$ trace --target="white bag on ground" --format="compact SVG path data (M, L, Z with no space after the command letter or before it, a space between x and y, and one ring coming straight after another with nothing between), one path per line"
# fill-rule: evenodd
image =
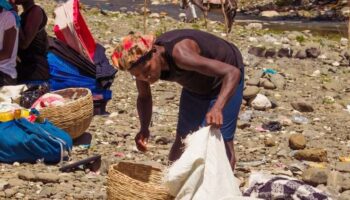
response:
M186 149L181 158L170 167L165 177L165 185L168 187L170 194L176 197L175 199L188 200L230 200L251 199L249 198L244 198L239 189L239 180L234 177L231 167L227 158L224 143L220 131L209 127L205 127L194 133L186 138Z
M12 103L12 101L20 98L22 92L28 89L26 85L13 85L11 86L6 86L0 87L0 102L7 103Z

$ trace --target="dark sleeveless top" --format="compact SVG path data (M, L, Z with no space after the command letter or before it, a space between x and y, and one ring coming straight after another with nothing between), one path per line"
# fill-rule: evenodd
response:
M172 56L174 46L183 39L190 39L196 42L200 49L200 55L207 58L218 60L238 68L243 72L244 68L242 56L240 52L236 46L216 36L206 32L188 29L181 30L175 30L166 33L157 38L155 44L165 47L165 56L169 67L169 71L162 71L160 79L163 80L176 82L183 86L183 88L191 92L201 95L207 95L214 96L218 94L221 88L222 78L207 76L197 72L180 69L175 63Z
M47 58L48 47L48 37L47 33L45 29L48 19L46 14L44 10L40 8L43 13L43 20L39 27L39 31L38 32L29 46L25 49L19 49L18 53L21 63L17 68L19 75L18 79L33 80L44 80L49 78L49 74ZM26 23L31 23L30 20L32 19L28 19L28 16L31 11L37 5L35 5L27 11L21 14L21 26L24 27Z

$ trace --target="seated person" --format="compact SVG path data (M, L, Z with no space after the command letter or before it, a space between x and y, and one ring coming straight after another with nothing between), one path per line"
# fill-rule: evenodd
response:
M0 0L0 25L1 23L0 30L0 87L6 85L12 85L16 84L17 73L16 70L16 59L18 43L18 32L19 18L15 12L11 11L12 7L7 0Z
M49 70L47 58L48 45L48 41L47 34L45 28L48 19L44 10L39 6L34 3L34 0L11 0L14 4L18 5L22 5L23 9L23 13L21 15L21 26L19 34L19 47L18 56L21 62L17 63L18 81L20 83L32 81L43 80L49 80Z

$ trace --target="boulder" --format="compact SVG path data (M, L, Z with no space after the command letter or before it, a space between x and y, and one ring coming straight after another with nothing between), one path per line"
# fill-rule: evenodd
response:
M259 110L266 110L271 108L272 106L272 105L269 99L265 96L261 94L257 94L257 96L253 99L250 101L250 104L254 109Z
M350 162L339 162L337 163L336 164L335 168L337 171L350 173Z
M246 83L246 85L253 86L258 86L260 81L259 78L250 78Z
M285 78L281 75L277 73L278 74L273 74L270 76L270 80L276 87L276 88L280 89L284 89L285 85Z
M270 48L266 50L265 55L266 58L270 58L275 57L277 53L275 49L274 48Z
M291 105L294 109L299 111L302 112L313 112L314 110L311 104L308 103L304 101L295 101L297 102L292 102Z
M291 58L293 55L293 50L290 48L282 48L278 51L277 55L278 53L278 57L286 57Z
M340 44L343 46L347 46L349 41L347 38L341 38L340 40Z
M258 87L254 86L248 86L244 89L243 94L244 99L251 99L255 97L256 97L260 90Z
M273 83L268 80L265 80L262 84L262 86L266 89L275 89L276 87Z
M250 50L249 48L248 53L254 55L258 57L264 57L265 55L266 49L263 47L250 47Z
M245 27L246 29L251 30L261 30L263 27L264 26L260 23L250 23L246 26Z
M303 160L317 162L325 162L328 160L327 157L327 151L323 149L303 149L305 150L300 150L295 153L294 156L295 158L299 160Z
M316 186L321 184L325 184L327 183L328 175L328 171L324 169L316 168L310 168L306 170L305 170L302 175L302 180L307 183L311 185Z
M321 53L320 49L313 47L306 49L306 54L308 58L316 58L321 55Z
M260 16L265 17L271 18L274 17L279 17L280 15L277 11L271 10L267 11L262 11L260 14Z
M266 138L264 141L265 146L268 147L272 147L276 145L276 142L274 138Z
M296 53L295 58L301 59L303 59L307 58L307 55L305 50L300 50Z
M289 145L291 149L296 150L304 149L306 146L306 140L304 136L305 135L299 134L294 134L290 136L289 141Z

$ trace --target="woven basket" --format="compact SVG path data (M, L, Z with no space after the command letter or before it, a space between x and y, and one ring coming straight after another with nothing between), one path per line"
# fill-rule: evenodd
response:
M111 166L108 174L107 191L108 199L113 200L172 200L173 198L167 192L166 188L161 186L162 173L161 169L146 165L127 162L118 162L120 163Z
M56 126L64 130L71 135L72 138L74 139L78 137L84 133L89 126L91 122L93 115L93 104L92 95L90 90L85 88L70 88L66 89L51 92L60 95L66 99L71 99L69 102L61 106L49 107L44 108L39 111L42 117L46 118Z

